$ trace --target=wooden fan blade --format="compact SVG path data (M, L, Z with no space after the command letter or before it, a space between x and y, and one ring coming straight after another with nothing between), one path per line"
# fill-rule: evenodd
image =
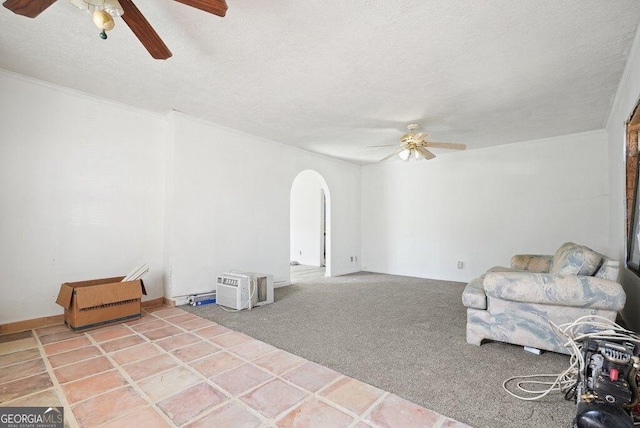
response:
M380 145L366 146L368 148L374 148L387 147L391 147L399 145L397 143L395 144Z
M221 17L224 17L228 8L225 0L175 0L181 3L204 11Z
M401 148L380 160L379 162L383 162L397 155L404 150L406 150L403 148Z
M425 159L429 160L434 158L436 157L435 154L434 154L428 150L423 146L421 147L417 147L416 149L420 151L425 158Z
M166 59L171 58L172 54L162 40L139 10L131 0L119 0L124 12L122 18L154 59Z
M425 147L441 148L448 149L458 150L462 150L466 149L466 144L456 143L433 142L426 142Z
M32 18L36 17L54 3L57 0L6 0L3 4L4 7L19 15Z

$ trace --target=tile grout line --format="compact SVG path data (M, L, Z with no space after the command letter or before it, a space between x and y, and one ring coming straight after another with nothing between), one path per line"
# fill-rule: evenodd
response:
M324 396L320 395L321 391L322 391L337 383L343 379L351 379L358 380L345 375L341 374L338 377L324 386L314 393L312 393L315 398L319 401L353 418L353 420L349 426L354 426L364 418L364 416L370 408L378 404L380 398L374 401L370 407L369 407L360 415L351 410L346 408Z
M95 356L90 356L86 358L71 362L72 363L62 364L60 365L55 367L54 369L58 369L66 367L73 364L78 363L84 362L97 357L97 356L93 355ZM85 346L78 348L73 349L66 351L61 352L56 354L52 354L51 356L56 356L64 354L64 353L77 351L84 348L88 348L92 346L87 345L89 346Z
M297 408L301 406L306 402L315 399L345 414L353 419L351 423L348 425L349 427L357 425L371 407L378 404L378 402L381 398L375 400L373 404L364 411L361 416L354 412L332 401L326 397L320 395L320 392L328 388L334 384L345 378L354 379L340 373L336 372L340 374L335 379L325 385L316 392L312 392L305 389L280 376L276 377L288 384L302 390L304 392L310 393L307 397L283 411L274 417L274 422L276 422L284 417ZM293 368L287 371L288 372L296 368Z
M354 418L353 423L357 424L362 417L353 411L346 408L332 401L326 397L319 394L321 390L327 389L324 387L315 393L316 398L320 401L348 415ZM331 382L327 387L336 383L340 380L348 377L343 375L337 378L335 382Z
M352 423L356 424L361 421L367 413L389 394L388 392L369 384L365 384L380 390L384 393L377 399L360 415L332 401L327 397L320 395L321 392L329 388L333 385L344 379L352 379L364 383L356 379L331 369L329 369L338 374L335 378L314 392L308 390L294 383L283 377L286 374L302 366L308 361L326 368L327 367L309 360L305 360L302 364L292 367L276 377L288 384L309 393L311 395L287 410L292 411L300 405L312 398L314 398L321 402L328 405L333 408L342 412L354 419ZM281 413L275 420L284 417L287 413Z
M54 372L53 368L48 359L48 356L44 350L44 347L35 329L32 329L32 333L36 340L38 349L42 357L48 373L54 385L54 390L64 408L68 410L69 415L65 417L71 428L76 428L80 426L77 421L65 394Z
M441 428L448 418L446 416L438 414L440 415L440 416L434 425L433 428Z
M178 334L174 335L159 339L152 340L143 335L144 333L135 331L131 326L126 326L130 329L137 335L142 336L147 342L157 347L162 354L166 354L176 362L180 366L182 366L187 369L200 378L205 382L217 390L221 390L221 388L195 369L185 362L181 361L171 353L171 351L166 350L159 345L154 340L160 340L167 339L171 337L177 336ZM244 403L240 400L235 399L235 397L224 394L227 399L221 403L211 408L210 411L202 413L202 414L185 422L184 426L185 425L201 418L223 406L233 401L246 407L251 410L251 414L258 413L256 410L249 407ZM151 403L151 405L165 420L169 420L171 426L177 426L166 414L153 403L150 399L138 386L136 382L125 373L126 377L125 378L129 383L129 378L133 382L132 384L138 393L142 393L143 396L148 403ZM191 385L184 388L174 392L174 393L162 399L164 400L171 397L190 388L195 385ZM169 321L169 325L170 324L183 330L180 334L189 334L197 330L189 331L183 328L178 325L174 324ZM175 368L175 367L154 374L139 380L140 381L150 378L159 374L165 373ZM208 340L198 336L199 340L203 342L208 342ZM114 361L111 362L116 364L119 368L124 371L124 368L118 364ZM258 414L260 420L264 421L264 416ZM121 418L119 417L112 420L104 423L105 424ZM156 316L156 318L160 319L166 322L168 322L167 320ZM221 348L220 351L216 351L215 353L225 350L225 348ZM232 331L222 334L227 334L233 332L233 329ZM221 374L232 369L230 369L220 373ZM102 352L107 352L102 349L100 348ZM107 354L106 356L111 360L111 359ZM267 418L266 422L270 422ZM132 412L127 412L128 415ZM187 314L189 312L183 311ZM214 344L218 347L220 345ZM180 348L174 348L179 350ZM143 362L144 360L138 360ZM165 327L159 327L162 328L167 328ZM219 335L214 337L221 336Z
M311 361L304 359L301 363L289 368L280 374L275 373L254 363L255 360L274 353L278 351L288 352L274 346L275 350L260 356L250 361L240 357L248 364L274 377L262 382L244 391L237 397L240 402L240 396L245 396L267 384L275 380L279 380L307 394L305 398L286 409L270 419L275 424L281 418L313 398L321 398L324 403L342 411L341 408L337 408L335 403L329 401L325 398L318 395L318 392L335 383L339 380L346 377L340 373L336 378L324 386L319 390L315 392L310 391L290 381L282 376ZM353 417L353 413L347 410L347 414Z
M67 364L59 366L54 369L59 369L71 366L71 365L89 361L90 360L99 358L102 356L107 357L108 361L109 360L108 356L104 354L107 352L102 348L101 343L106 343L110 341L98 342L91 336L86 332L82 332L87 338L93 347L95 347L101 354ZM82 380L110 370L106 370L102 372L89 374L85 376L78 378L72 380L64 383L70 383ZM54 354L52 356L60 355L67 352L72 352L82 348L88 347L90 346L83 346L85 347L76 348ZM126 336L114 339L115 340L123 339L127 337L134 336L133 335ZM76 405L82 401L86 401L85 399L73 404ZM58 343L57 341L52 343ZM96 394L101 396L102 394Z
M109 356L107 351L102 348L101 344L128 337L135 336L141 337L145 342L137 345L133 345L132 347L142 345L146 343L154 344L147 339L147 338L134 331L127 325L123 323L119 323L106 328L121 328L124 326L133 332L133 334L98 343L87 331L82 333L88 339L92 346L96 348L101 354L103 356L113 364L115 361ZM122 386L105 390L86 399L77 402L72 405L75 406L91 399L127 386ZM67 382L71 383L94 376L111 371L116 370L122 375L122 371L118 370L122 366L116 363L114 369L106 370L102 372L93 374ZM97 358L100 356L95 356L75 362L60 367L66 367L72 364L78 363L83 361L87 361L93 358ZM71 352L81 348L77 348L68 351L64 351L53 355L59 355L66 352ZM125 375L125 379L129 385L131 384ZM66 339L54 343L62 342L66 340L73 340L71 339ZM133 409L129 412L125 413L125 415L132 413ZM105 424L113 421L113 419L104 423ZM64 393L61 387L62 394ZM118 352L118 350L112 352Z
M252 361L234 353L232 349L250 341L256 339L241 332L222 326L230 331L206 339L197 335L197 331L212 326L207 326L189 331L187 333L192 333L201 338L203 342L208 342L215 346L220 347L220 351L213 353L226 352L237 358L245 364L248 364L259 370L269 374L274 377L258 384L242 392L243 396L259 388L276 379L279 379L304 392L309 392L284 379L279 375L263 367L261 367L252 362L255 360L279 351L288 352L271 345L267 344L275 349L259 356ZM262 421L274 427L279 414L274 418L269 418L240 399L240 396L236 396L215 383L210 378L221 375L237 368L242 365L230 368L207 378L187 363L180 360L180 362L191 369L204 378L207 383L219 390L223 391L230 400L224 402L208 411L188 422L193 422L203 418L217 409L230 402L234 402L251 411L252 414L257 414ZM211 341L211 339L233 333L235 332L251 338L245 342L227 348L215 342ZM309 361L304 359L301 363L286 370L283 374L295 369ZM197 359L192 360L189 363L203 359L214 354L209 354ZM302 402L298 402L286 410L289 411L298 406ZM195 315L200 319L206 320L216 325L220 325L208 319ZM180 327L180 326L164 319L175 326ZM173 358L178 359L174 355L168 352ZM188 312L181 309L184 313L190 313Z
M51 390L57 397L55 389L55 384L45 389L39 390L15 397L0 403L0 407L11 404L12 402L20 400L34 396L43 392ZM51 377L51 375L48 371L45 364L44 359L41 355L37 359L43 360L43 365L45 365L45 370L39 373L36 373L10 381L0 383L0 387L3 384L18 381L25 378L41 374L46 373ZM0 368L3 369L11 366L5 366ZM31 349L37 349L36 347ZM27 361L33 361L32 359Z
M5 381L0 382L0 385L15 382L34 376L47 372L46 368L46 364L44 370L36 373L32 373L13 379L12 379ZM12 366L24 363L24 362L28 362L38 360L36 359L33 359L22 362L20 362L6 366L0 368L1 369L5 370L6 369L11 369ZM41 355L39 359L44 361L44 360ZM28 394L26 395L30 395L32 394ZM13 401L13 398L12 400L9 401Z
M322 396L318 395L318 393L342 379L349 377L337 372L339 375L333 380L314 393L303 388L284 378L283 376L292 371L311 361L269 344L266 344L275 348L275 349L250 361L238 355L233 353L232 349L242 345L242 343L229 348L222 347L221 351L231 353L239 358L247 364L274 376L274 377L258 384L244 391L237 397L231 396L232 399L236 398L241 403L258 413L263 417L268 419L271 423L276 424L277 420L282 418L305 402L313 398L315 398L324 403L340 411L353 418L356 425L362 418L361 416L337 404ZM302 400L289 407L272 418L268 418L255 409L249 406L240 399L240 396L244 396L274 380L278 379L291 386L309 395ZM293 366L278 374L256 364L253 362L256 360L277 352L278 351L282 351L302 359L300 363ZM241 332L222 326L232 331L211 337L208 339L202 339L218 346L223 346L209 340L213 338L218 337L235 332L239 333L251 338L253 340L258 340ZM368 408L363 412L363 416L375 405L377 405L380 400L388 395L388 392L384 391L385 393ZM216 374L216 376L226 373L238 367L237 366ZM213 385L222 390L228 392L214 383ZM196 330L192 330L197 336ZM204 356L199 359L203 359L208 356ZM207 319L205 318L199 317L202 319ZM212 412L207 412L208 414Z
M12 354L18 352L28 351L30 349L34 349L35 347L32 342L29 346L29 339L34 339L34 337L29 338L19 339L15 341L7 342L0 344L0 352L0 356ZM8 345L11 344L15 345L18 341L19 343L17 348L9 348ZM2 347L1 345L6 345Z
M0 366L0 369L7 369L18 364L20 364L31 361L32 361L43 358L42 357L42 355L39 355L39 356L29 359L16 362L2 366ZM3 382L0 382L0 384L9 382L7 381ZM23 352L21 351L15 351L18 352ZM5 354L3 355L7 355L9 354Z
M303 405L307 402L312 400L315 398L314 394L309 394L308 396L291 406L286 409L275 416L274 416L273 420L276 425L279 420L283 418L287 415L292 412L299 407Z
M116 340L131 336L138 336L145 340L146 343L150 343L156 347L161 353L167 354L180 365L188 369L206 382L211 386L219 390L223 391L228 399L224 401L217 406L212 407L209 412L205 412L190 420L184 423L187 424L193 422L204 417L218 408L228 404L234 402L251 411L252 414L256 414L263 423L268 423L272 427L280 414L275 416L277 418L271 419L263 415L255 409L249 406L237 397L236 397L228 391L216 384L193 368L186 362L177 359L177 357L170 352L176 349L182 348L181 346L170 351L166 350L145 336L144 333L136 331L131 326L124 324L119 324L118 328L123 325L128 329L133 332L133 334L113 339L111 340ZM220 351L215 352L214 354L218 352L224 351L236 357L245 364L249 364L255 368L273 376L274 377L242 392L242 396L252 391L275 379L279 379L294 387L310 394L307 398L297 403L282 413L286 413L309 399L315 395L309 391L307 391L283 378L281 376L303 365L308 361L304 359L298 364L289 368L279 375L263 367L257 366L253 361L276 352L279 351L287 352L276 347L272 350L264 354L259 356L252 361L234 353L233 353L232 349L242 345L243 343L238 344L230 348L226 348L219 344L211 341L210 339L226 335L237 331L230 329L231 331L206 339L200 336L197 336L196 330L188 330L185 333L193 333L200 339L197 343L201 342L210 343L216 347L220 347ZM128 384L132 386L137 392L142 394L145 399L157 413L160 413L164 420L168 419L164 413L156 406L144 392L140 390L136 383L127 373L123 373L123 367L118 363L102 348L101 343L106 343L110 341L98 342L89 334L84 335L100 352L104 356L113 364L115 369L124 377ZM133 412L136 409L131 409L131 411L119 416L104 423L103 425L110 423ZM182 330L187 330L177 324L170 323L170 320L160 318L156 316L156 318L163 320L174 326L179 328ZM107 392L119 389L117 387L102 392L89 398L93 398L102 395ZM235 367L228 370L218 373L212 377L220 375L236 368ZM170 397L192 386L190 386L169 396L165 398L165 399ZM258 340L246 335L244 335L250 338L247 342L251 340ZM74 350L70 350L61 352L55 355L61 354L65 352L69 352ZM141 380L146 379L161 373L157 373ZM73 338L57 341L62 342L68 340L72 340ZM85 361L92 358L91 357L84 360L80 360L76 362ZM75 405L87 400L83 400L73 404ZM175 424L169 419L170 423L175 426ZM83 379L94 375L89 375L89 376L82 378ZM214 323L212 321L213 325L219 325ZM174 336L169 336L166 338L173 337ZM143 344L135 345L133 346L138 346ZM197 361L197 359L189 362ZM243 335L244 333L237 332ZM104 372L110 371L109 369ZM210 326L200 328L206 328ZM201 357L206 358L207 356Z
M201 419L212 413L218 409L232 402L234 402L249 410L251 414L256 415L263 423L268 423L274 426L269 419L258 412L257 409L253 409L237 397L232 394L226 394L228 392L209 379L212 377L217 376L237 368L238 366L225 370L213 376L207 377L191 366L189 363L200 360L221 352L225 352L230 353L225 348L200 336L198 336L203 342L212 344L220 348L220 350L189 362L184 362L169 351L163 350L172 358L177 362L182 365L193 373L204 379L208 385L223 393L227 399L207 411L200 414L186 422L183 426ZM234 332L236 330L229 329L230 331L213 337L217 337ZM165 398L171 397L191 387L190 386ZM194 333L198 330L193 330L186 333ZM242 361L247 361L238 356L236 356ZM207 328L212 326L201 327L201 329ZM181 309L185 314L187 312ZM215 323L213 325L219 325ZM235 356L235 354L230 355ZM198 318L205 319L200 317Z
M366 421L365 418L366 418L370 415L371 411L375 408L387 398L391 393L385 390L382 390L383 394L368 407L362 414L359 418L359 420L368 424L373 424L373 422Z
M112 358L92 336L89 339L103 354L126 381L128 385L132 387L150 406L164 421L169 423L169 426L176 426L150 399L145 392L141 390L137 384L128 374L121 365ZM140 408L141 407L136 407L127 412L105 422L99 425L101 426L115 421L132 413ZM134 332L134 335L139 335L139 333L133 330L130 326L126 325L127 328ZM103 393L90 397L93 398L103 394ZM144 336L143 339L148 340Z
M240 399L240 397L256 390L270 382L279 378L279 376L274 373L254 364L253 361L245 359L239 355L231 353L231 354L241 360L243 364L218 373L206 379L211 385L227 394L230 399L227 403L233 402L250 411L251 414L255 414L263 423L267 423L271 426L275 426L275 419L270 418L263 414ZM272 377L249 388L236 395L227 390L223 387L215 383L211 378L216 377L229 372L242 366L243 365L249 365L271 376ZM216 410L212 409L213 410L204 413L192 421L204 418L204 417ZM256 358L257 359L276 352L280 349L274 347L275 349ZM221 352L229 352L232 348L221 348ZM208 355L192 361L191 362L203 359L213 354ZM203 341L210 341L207 339L203 339ZM243 345L240 344L235 347Z

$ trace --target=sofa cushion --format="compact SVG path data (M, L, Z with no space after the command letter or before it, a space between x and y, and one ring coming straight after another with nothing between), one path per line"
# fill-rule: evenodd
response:
M594 274L599 266L602 258L600 254L587 247L569 242L562 245L554 255L550 273L557 275L579 275L590 276Z
M610 257L603 256L601 265L600 266L594 275L596 277L606 279L613 281L617 281L619 272L619 261L608 258Z
M567 307L577 307L601 310L611 310L618 311L623 309L626 299L626 295L621 285L615 282L590 276L541 274L525 272L510 273L504 272L487 273L484 280L483 287L487 297L487 306L491 306L491 299L499 299L514 302L540 304Z
M516 270L523 271L527 271L539 273L549 273L553 260L553 256L547 255L516 254L511 259L511 267Z

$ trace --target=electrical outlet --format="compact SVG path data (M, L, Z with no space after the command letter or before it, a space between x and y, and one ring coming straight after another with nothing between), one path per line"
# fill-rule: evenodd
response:
M464 262L462 261L458 261L457 264L457 268L459 269L463 269L464 267Z
M354 261L354 257L352 255L350 258L351 263L352 262Z
M299 254L300 255L302 255L302 251L300 249Z

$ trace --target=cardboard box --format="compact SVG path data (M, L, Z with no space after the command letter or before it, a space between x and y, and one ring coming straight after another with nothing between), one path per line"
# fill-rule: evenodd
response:
M96 328L111 324L139 318L141 317L141 296L147 293L141 280L121 282L124 277L109 278L67 283L62 284L57 298L56 303L64 307L64 322L71 330L78 332Z

